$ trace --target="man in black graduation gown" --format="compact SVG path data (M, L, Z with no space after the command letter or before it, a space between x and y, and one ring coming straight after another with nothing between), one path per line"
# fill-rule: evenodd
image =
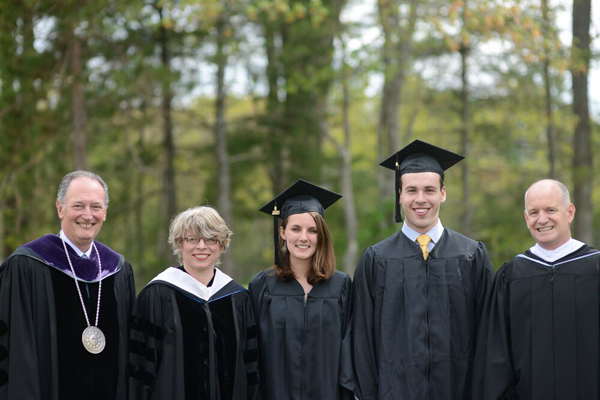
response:
M356 394L359 399L447 400L470 399L472 364L476 331L486 294L491 284L493 269L485 246L443 226L439 218L440 205L446 200L446 190L443 182L445 170L460 161L463 157L427 143L416 140L380 164L396 171L396 222L401 221L400 206L406 218L402 230L364 251L355 273L354 282L354 339L353 350L356 379Z
M537 244L501 267L496 276L491 294L486 304L480 327L474 369L474 399L521 399L585 400L600 399L600 252L571 237L570 226L575 216L575 206L571 204L568 190L562 183L552 180L543 180L531 185L525 196L525 221Z
M106 218L108 202L108 187L98 175L85 171L76 171L65 176L59 187L56 205L62 228L59 234L49 234L20 247L0 265L0 400L105 400L124 399L126 395L127 335L128 318L135 293L132 269L122 256L101 243L94 240Z

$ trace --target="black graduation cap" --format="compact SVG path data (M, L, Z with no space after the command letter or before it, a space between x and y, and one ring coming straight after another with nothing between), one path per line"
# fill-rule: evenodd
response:
M291 215L312 212L317 212L324 217L324 210L330 206L343 196L318 186L304 180L298 180L293 184L260 209L260 211L273 216L274 220L275 263L279 265L279 227L278 218L285 219Z
M395 171L395 189L396 193L395 216L396 223L402 221L399 202L399 186L400 176L406 173L432 172L437 173L444 179L444 171L464 159L464 156L449 151L419 140L414 141L379 164Z

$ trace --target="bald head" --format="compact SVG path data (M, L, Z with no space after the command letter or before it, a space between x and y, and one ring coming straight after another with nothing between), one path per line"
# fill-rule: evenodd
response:
M567 207L571 203L570 198L570 193L567 187L561 182L556 180L550 179L543 179L545 180L540 180L532 184L525 193L524 199L525 211L527 208L527 196L531 189L532 190L548 188L552 186L556 186L560 191L562 198L563 202Z
M563 245L571 238L570 227L575 215L575 207L570 201L569 191L560 181L546 179L532 184L525 194L525 206L524 215L531 234L538 244L542 247L548 250L553 250Z

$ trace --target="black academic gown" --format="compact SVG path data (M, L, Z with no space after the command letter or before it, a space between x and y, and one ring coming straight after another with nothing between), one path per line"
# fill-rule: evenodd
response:
M487 302L480 328L474 370L474 399L569 400L599 400L600 395L600 253L584 244L580 249L553 263L544 261L528 251L504 265L497 273L492 292Z
M253 278L249 286L259 332L260 366L261 381L260 386L260 400L306 400L321 399L326 400L351 399L353 383L352 378L350 346L351 296L351 280L349 276L338 271L328 280L314 285L305 301L303 287L295 280L283 282L271 270L260 272Z
M257 334L247 289L232 280L207 299L200 298L194 287L182 286L180 281L173 281L161 274L147 285L138 295L132 316L130 339L130 395L129 400L153 399L158 400L239 400L255 398L258 384ZM178 268L169 268L180 272L184 278L194 279Z
M135 296L134 278L131 267L122 256L98 242L95 243L101 255L103 269L102 278L102 292L99 325L106 337L106 348L99 354L90 354L84 348L80 338L87 325L77 291L59 236L47 235L19 248L0 265L0 399L5 400L118 400L126 398L127 334L128 319ZM95 250L89 260L80 259L74 251L67 245L71 259L79 279L79 283L91 323L95 321L98 289L98 266Z
M486 294L492 282L493 268L484 245L446 228L425 262L419 246L400 231L364 251L356 270L354 281L354 336L353 349L358 398L373 400L458 400L471 398L471 371L476 331Z

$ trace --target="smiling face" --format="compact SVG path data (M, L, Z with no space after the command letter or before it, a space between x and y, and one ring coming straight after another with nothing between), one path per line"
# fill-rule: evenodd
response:
M440 175L434 172L422 172L420 173L407 173L402 175L401 180L402 186L399 201L405 216L406 222L413 230L421 233L425 233L435 226L439 217L440 206L446 199L446 194L445 187L440 184Z
M69 240L82 251L86 252L95 238L101 230L102 225L106 218L107 211L107 207L104 202L105 198L105 193L101 184L97 181L93 179L85 177L80 177L71 181L66 192L64 199L64 204L57 199L56 206L58 215L61 220L61 228Z
M286 228L280 227L280 235L287 243L287 247L290 254L290 262L293 266L295 262L307 260L312 258L317 248L318 240L318 234L317 225L313 217L308 213L294 214L288 217Z
M184 269L192 275L197 275L194 273L204 273L213 270L223 250L222 244L218 241L214 244L206 244L203 238L196 244L189 243L184 238L195 238L196 236L192 233L186 231L186 234L179 244L181 253L181 257Z
M570 226L574 218L575 212L575 208L573 204L567 202L557 184L551 181L541 181L529 187L525 199L525 209L524 214L529 231L538 244L545 249L549 250L553 250L559 247L568 241L571 237Z

